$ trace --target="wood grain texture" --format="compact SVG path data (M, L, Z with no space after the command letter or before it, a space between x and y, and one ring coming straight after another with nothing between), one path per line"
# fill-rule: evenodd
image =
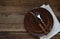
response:
M17 14L24 15L30 10L34 9L35 8L39 8L37 7L27 6L23 7L25 6L14 7L16 6L4 6L6 7L0 6L0 14L5 14L6 15L13 14ZM60 16L60 14L59 7L58 7L51 5L51 7L56 15L56 16Z
M25 15L12 14L7 16L7 18L5 15L1 15L0 13L0 31L26 31L24 27L24 17ZM60 17L58 17L58 18L60 22Z
M7 14L11 14L15 13L23 15L21 14L25 14L30 10L34 8L40 7L42 4L50 4L50 5L57 16L60 16L60 1L58 0L59 1L53 0L0 0L0 13Z
M16 15L12 14L14 15L8 15L8 17L7 17L4 15L0 15L0 31L26 31L24 28L24 23L23 25L24 21L24 15L18 15L14 14Z
M18 32L20 33L14 33L4 32L0 32L0 39L14 39L12 38L17 39L39 39L39 37L34 36L28 33L24 33ZM60 39L60 33L58 33L58 34L51 38L52 39Z
M60 39L60 33L58 33L58 34L51 38L52 39Z
M51 7L54 13L57 17L60 16L60 11L57 9L59 8L54 5L51 5Z
M0 31L24 31L25 32L26 31L23 25L24 24L0 24Z
M38 39L38 38L35 38L35 36L32 36L32 35L28 34L28 32L25 29L23 23L22 22L23 22L23 19L22 18L24 18L24 15L17 15L15 14L15 15L13 14L13 15L8 15L7 20L9 20L9 21L6 21L6 23L4 23L4 20L3 23L0 23L0 31L2 31L2 32L0 32L0 34L2 33L2 35L0 35L0 39L13 39L14 38L14 39ZM59 39L60 37L59 36L60 36L60 34L58 34L51 39ZM22 20L20 20L21 22L19 22L19 20L15 20L17 18L18 19L18 17L21 17ZM5 16L4 15L0 17L2 22L2 18L5 19ZM57 18L60 20L60 17ZM15 21L17 21L16 23ZM1 17L3 17L1 18ZM15 21L14 21L15 20ZM7 24L6 23L7 23Z
M24 17L27 12L32 9L35 8L39 7L43 4L50 4L50 5L52 8L57 17L58 17L58 18L60 22L60 0L0 0L0 39L39 39L39 38L34 36L30 34L25 30L24 26L23 22L24 24ZM60 33L57 34L57 35L52 38L53 39L60 39Z
M60 16L60 0L56 1L57 0L0 0L0 13L10 14L15 13L22 14L26 14L27 12L28 11L34 8L41 6L43 4L50 4L53 10L57 16Z
M5 6L0 6L0 13L9 14L18 13L16 14L21 14L28 13L26 12L33 8L32 6L24 6L26 7L22 6L16 6L18 7L14 6L7 6L3 7Z
M18 24L22 24L24 21L24 15L15 15L17 14L13 15L15 14L9 15L6 17L5 14L3 15L0 14L0 23L3 24L3 23L6 24L11 24L11 23L15 24L13 23Z
M27 6L25 5L30 6L36 6L40 5L45 1L41 0L0 0L0 5L5 6L24 6L22 5Z
M11 33L3 34L4 33L0 34L0 39L39 39L39 38L28 33L23 33L15 34L17 33L13 34L12 33L10 34Z
M60 0L50 0L50 4L54 12L57 16L60 16Z
M53 5L60 5L60 0L50 0L50 4Z

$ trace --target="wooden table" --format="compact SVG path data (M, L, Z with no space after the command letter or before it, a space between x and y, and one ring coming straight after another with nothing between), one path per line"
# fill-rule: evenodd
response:
M0 39L38 39L38 37L33 36L26 31L24 27L24 17L27 12L28 11L34 8L40 7L42 4L50 4L52 8L59 20L60 20L60 0L56 1L57 0L0 0ZM60 33L57 34L57 35L52 38L53 39L60 39Z

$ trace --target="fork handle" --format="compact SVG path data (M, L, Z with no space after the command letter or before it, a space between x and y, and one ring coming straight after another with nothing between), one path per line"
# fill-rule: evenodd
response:
M39 25L44 33L47 34L48 33L44 27L43 27L41 23Z
M47 31L51 31L47 28L47 26L43 20L42 23Z

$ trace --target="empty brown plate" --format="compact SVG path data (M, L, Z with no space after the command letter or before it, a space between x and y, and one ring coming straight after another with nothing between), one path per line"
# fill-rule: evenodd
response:
M45 31L49 32L47 34L51 31L53 24L53 20L52 16L49 11L43 8L36 8L38 9L34 9L29 11L28 12L25 16L24 21L24 25L27 31L36 36L39 36L46 35L41 28L39 24L35 18L30 12L33 12L34 15L37 11L39 13L46 26L47 29L49 29ZM38 19L41 25L41 22L40 21L42 20ZM45 27L43 25L42 23L42 25L44 28L45 30Z

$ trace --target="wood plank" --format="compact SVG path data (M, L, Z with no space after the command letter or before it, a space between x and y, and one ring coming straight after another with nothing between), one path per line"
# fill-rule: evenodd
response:
M0 31L26 31L24 27L24 15L20 15L12 14L13 15L8 15L8 17L3 16L5 15L0 15ZM58 17L58 18L60 22L60 17Z
M26 12L30 10L34 7L30 6L16 6L18 7L12 6L0 6L0 13L1 13L5 14L3 13L8 14L19 13L21 14L28 13Z
M56 1L58 0L50 0L50 4L53 10L57 16L60 16L60 0Z
M46 1L38 0L0 0L0 5L5 6L21 6L25 5L26 7L26 5L31 6L38 6L42 4L42 3Z
M60 5L60 0L56 1L58 0L50 0L50 5L56 5L54 6L59 5Z
M21 27L21 24L17 24L17 23L16 24L11 23L11 24L0 24L0 26L3 26L3 27L0 27L1 31L5 31L5 32L4 32L5 34L4 35L0 35L0 37L1 39L12 39L15 38L15 39L37 39L37 38L35 38L35 36L33 36L27 33L26 30L24 28L23 23ZM59 36L60 36L60 34L57 34L58 35L53 37L52 39L59 39L60 37ZM13 15L13 16L16 16L16 15ZM59 16L58 18L60 18ZM13 31L13 33L11 33ZM14 33L17 32L17 33ZM26 32L26 35L25 32ZM8 31L6 32L6 31ZM6 33L8 33L6 34ZM9 28L8 28L9 27ZM2 29L1 28L2 28ZM17 28L17 29L16 29ZM20 32L20 33L19 33ZM24 32L24 33L23 32ZM8 34L9 33L9 34ZM5 36L6 35L6 36Z
M60 16L60 12L59 8L53 5L51 5L52 9L57 17Z
M6 15L1 15L0 13L0 31L26 31L24 28L24 23L23 25L24 21L24 15L15 15L17 14L8 15L8 17L4 16Z
M44 1L44 4L47 4L45 5L50 4L50 0L42 0Z
M6 7L0 6L0 13L3 14L7 15L12 14L16 14L25 15L28 11L33 9L36 8L38 7L27 6L23 7L25 6L16 7L12 6L4 6ZM60 16L60 12L59 7L53 6L51 4L51 6L53 10L56 15L56 16Z
M23 33L17 34L11 34L7 33L9 34L0 34L0 39L40 39L38 37L31 35L27 33Z
M52 39L60 39L60 33L58 33L58 34L51 38Z
M22 24L24 21L24 15L18 15L14 14L8 15L6 18L5 14L3 15L0 14L0 23L3 24L3 23L8 24L12 23L15 24L13 23L18 24Z
M5 15L1 15L0 13L0 24L23 24L24 23L24 19L25 15L21 15L15 14L8 15L7 18ZM57 17L60 18L60 15Z
M0 24L0 31L21 31L26 32L26 31L23 24Z
M24 23L23 25L24 21L24 15L19 15L15 14L9 15L6 17L5 15L1 15L0 13L0 31L26 31L24 28Z
M9 15L7 18L7 23L12 23L23 24L24 22L24 15L18 15L14 14L16 15L12 14L14 15Z
M52 6L50 7L54 7L52 8L56 15L59 16L60 16L60 4L59 6L60 1L58 0L59 1L53 0L48 0L50 1L44 0L46 1L42 0L0 0L1 3L0 4L1 4L0 9L0 13L4 13L8 14L9 12L9 14L16 13L21 14L25 14L30 10L33 8L41 6L43 3L47 3L46 4L48 3ZM7 6L2 6L2 5L6 5Z
M12 38L17 39L39 39L39 38L28 33L14 33L4 32L0 32L0 39L14 39ZM51 38L52 39L60 39L60 33L58 33L58 34Z
M57 17L59 21L60 23L60 17Z

